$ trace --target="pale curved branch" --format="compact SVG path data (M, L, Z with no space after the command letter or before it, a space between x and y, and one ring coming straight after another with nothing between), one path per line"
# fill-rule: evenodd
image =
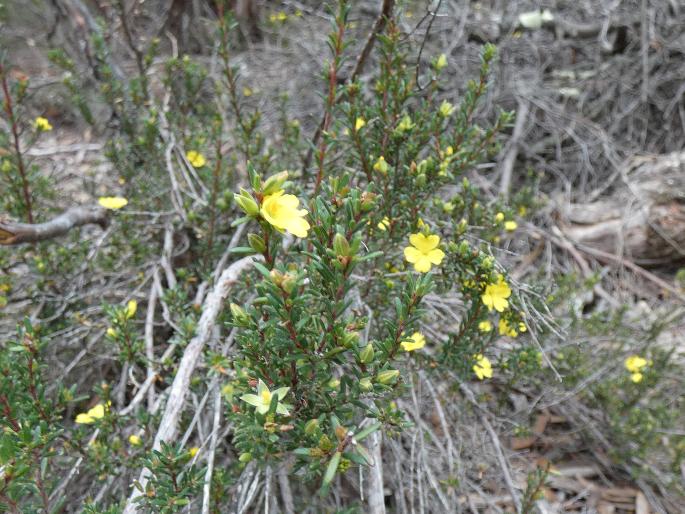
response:
M109 225L109 219L107 211L99 206L80 206L71 208L48 222L36 224L29 224L13 222L0 217L0 245L15 245L42 241L54 238L65 234L73 228L89 224L97 224L104 229Z

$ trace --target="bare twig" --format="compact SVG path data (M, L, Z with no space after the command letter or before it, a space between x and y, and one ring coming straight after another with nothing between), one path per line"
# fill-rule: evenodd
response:
M500 192L505 198L508 198L510 189L513 169L519 150L519 146L528 117L529 109L529 103L523 99L519 99L518 108L516 114L516 119L512 135L508 145L509 147L502 161L501 167Z
M38 224L31 224L17 223L0 219L0 245L15 245L48 240L65 234L73 228L89 224L98 224L104 229L108 226L109 218L106 210L99 206L80 206L70 208L66 212L47 222Z
M225 298L233 285L237 282L241 274L250 267L255 260L259 260L261 256L249 256L236 261L223 271L214 288L205 301L197 329L197 334L186 347L168 396L166 407L155 438L153 448L159 450L162 441L167 442L173 441L176 436L178 428L178 420L181 413L190 383L190 379L203 349L209 339ZM134 514L137 510L137 506L134 500L141 493L135 487L124 510L124 514ZM144 490L148 479L147 469L143 469L140 474L139 482Z

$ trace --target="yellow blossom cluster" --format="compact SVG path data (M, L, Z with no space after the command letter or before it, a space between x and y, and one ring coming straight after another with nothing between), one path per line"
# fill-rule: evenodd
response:
M86 412L78 414L75 419L75 423L80 424L93 424L97 420L103 418L105 414L109 409L111 402L107 402L106 404L100 403L97 404Z
M636 355L632 355L625 359L624 365L630 374L631 380L632 382L637 383L641 382L643 380L644 376L642 372L650 363L644 358L640 356Z
M34 127L39 131L44 132L52 130L53 128L48 119L40 116L35 119L34 123Z
M486 378L492 378L493 372L491 363L488 358L481 354L473 356L476 362L472 368L479 380L483 380Z

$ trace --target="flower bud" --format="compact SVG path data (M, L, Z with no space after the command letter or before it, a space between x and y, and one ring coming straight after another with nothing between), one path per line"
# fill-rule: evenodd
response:
M285 274L281 283L281 286L284 291L289 294L293 291L297 284L295 275L291 273Z
M425 174L421 173L422 174L419 174L416 181L416 185L421 188L425 186L427 182L427 179Z
M141 446L142 444L142 440L138 435L132 434L131 434L128 439L129 443L133 446Z
M399 370L384 370L377 374L376 377L377 381L382 384L387 385L393 384L398 378L400 373Z
M372 362L374 357L374 351L373 347L370 342L365 348L360 351L359 358L360 362L364 364L368 364Z
M264 184L262 193L265 195L269 195L275 193L281 189L288 177L288 171L283 171L268 178Z
M363 192L361 196L361 206L362 210L367 212L374 207L375 201L377 194L370 192Z
M348 242L344 236L340 233L336 233L334 237L333 244L333 248L336 256L341 257L349 256L350 252L350 246Z
M347 348L351 348L357 344L359 340L359 334L356 332L345 332L343 335L343 346Z
M462 218L457 226L457 233L461 235L461 234L465 233L468 226L468 223L466 219Z
M338 425L335 429L335 434L337 438L339 441L343 441L346 437L348 433L348 431L345 427Z
M256 252L260 254L266 252L266 245L263 238L256 234L250 233L248 236L248 242L251 248Z
M373 386L370 378L366 377L362 378L359 382L360 388L364 391L368 392L368 391L372 390Z
M251 461L252 460L252 456L251 453L248 452L240 454L239 459L240 462L243 463L247 463Z
M250 319L246 312L238 305L234 303L231 303L230 306L231 313L236 323L237 324L243 327L249 325Z
M436 60L434 64L434 66L435 70L439 72L440 71L447 66L447 59L445 54L441 54Z
M250 193L245 190L241 188L240 194L234 194L234 198L236 202L245 213L249 216L257 216L260 211L259 206Z
M304 430L307 435L311 435L318 429L319 425L319 421L315 418L308 421L305 425L305 426Z
M340 380L338 379L333 379L328 382L328 387L335 390L339 388L340 384Z

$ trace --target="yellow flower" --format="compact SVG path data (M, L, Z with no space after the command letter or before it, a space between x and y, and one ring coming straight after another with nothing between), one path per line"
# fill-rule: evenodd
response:
M452 146L448 146L445 150L445 155L449 157L449 156L453 155L454 151Z
M186 157L189 163L195 168L201 168L206 164L206 160L204 156L199 152L194 150L191 150L186 153Z
M128 439L129 443L133 446L138 446L142 445L142 439L138 436L134 434L131 434Z
M401 345L404 351L409 352L419 349L423 348L426 342L424 336L419 332L414 332L408 339L401 342Z
M360 117L358 117L355 122L355 131L358 131L366 125L364 118Z
M441 71L446 65L447 67L447 59L445 54L441 54L436 61L434 66L437 71Z
M284 415L289 415L288 409L286 404L281 403L281 401L287 394L289 390L289 387L285 387L279 388L272 392L268 388L264 382L260 379L257 388L257 394L246 394L240 397L242 400L251 405L256 407L256 411L261 414L266 414L269 410L272 399L275 394L278 398L278 404L276 410L277 413Z
M199 447L191 447L188 451L189 454L191 458L195 457L195 456L199 451Z
M502 335L512 337L517 337L518 333L515 328L510 325L505 319L500 319L498 324L499 334Z
M643 378L643 374L640 372L636 372L631 374L631 381L635 383L637 383L641 382Z
M523 217L524 216L527 214L527 208L524 206L520 206L518 211L519 215Z
M265 220L280 231L286 230L295 236L301 238L305 238L310 227L309 223L304 218L308 212L303 209L298 209L299 205L299 200L296 196L284 193L283 189L264 197L260 211Z
M498 212L495 216L495 222L497 223L501 223L504 219L504 213L500 212Z
M121 197L101 197L97 200L99 204L106 209L113 210L117 210L122 208L128 204L128 199Z
M246 86L244 87L243 88L243 96L248 97L252 96L253 92L252 89Z
M125 314L126 312L126 318L129 319L136 315L137 307L137 301L135 300L130 300L127 304Z
M626 369L632 373L636 373L640 372L643 368L647 366L648 364L647 360L637 355L631 355L626 359L624 364Z
M493 327L492 328L492 323L488 320L483 320L485 321L481 321L478 325L478 328L481 332L486 333L491 331Z
M117 330L112 327L109 327L106 332L107 335L112 338L116 338L117 334Z
M377 228L385 232L390 225L390 222L389 218L386 216L377 224Z
M486 378L490 378L493 376L493 372L491 364L488 358L480 354L475 356L476 363L472 369L480 381Z
M387 173L388 169L388 165L383 156L380 156L376 162L373 166L374 170L385 175Z
M49 131L53 129L52 125L50 124L49 120L43 117L37 117L34 122L34 127L39 131Z
M78 424L90 424L94 423L97 419L101 419L112 402L108 402L106 406L100 402L85 413L81 413L76 416L75 421Z
M446 100L441 103L439 110L439 112L441 116L446 118L450 116L453 112L454 111L454 107L449 101L448 103Z
M518 327L519 332L523 333L527 331L527 328L524 322L519 322Z
M504 227L506 231L514 231L516 230L518 225L517 225L516 221L511 220L504 222Z
M502 275L498 275L497 282L493 283L487 285L484 292L481 297L483 302L488 308L489 311L495 310L501 312L508 308L508 302L507 298L511 296L511 290Z
M432 265L439 265L442 261L445 255L443 251L438 248L440 240L439 236L435 235L430 235L426 236L422 233L410 234L410 245L404 249L405 260L413 264L416 271L422 273L430 271Z

